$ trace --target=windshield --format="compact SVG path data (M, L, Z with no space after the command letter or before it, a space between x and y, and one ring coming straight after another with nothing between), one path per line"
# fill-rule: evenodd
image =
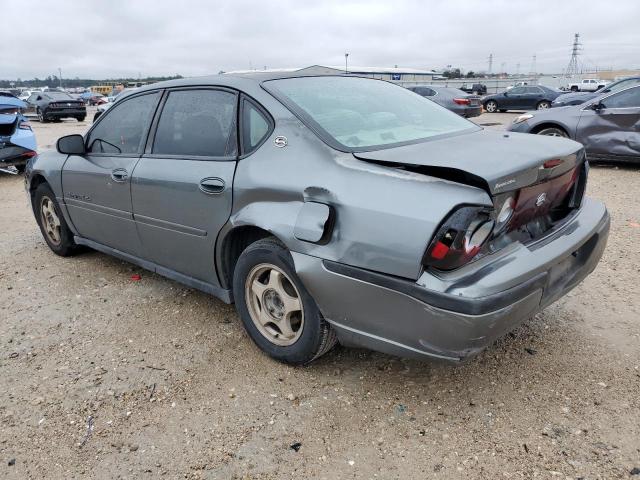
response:
M354 77L327 77L305 77L282 79L265 82L265 87L279 98L321 135L340 148L353 151L413 142L440 135L455 133L479 127L427 99L404 88L388 82Z

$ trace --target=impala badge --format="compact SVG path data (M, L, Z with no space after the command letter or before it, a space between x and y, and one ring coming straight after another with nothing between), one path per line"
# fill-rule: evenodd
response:
M535 204L538 208L539 207L545 203L547 199L547 195L546 192L542 192L537 198Z
M286 137L284 136L278 136L274 138L274 143L276 147L282 148L286 146L288 142Z

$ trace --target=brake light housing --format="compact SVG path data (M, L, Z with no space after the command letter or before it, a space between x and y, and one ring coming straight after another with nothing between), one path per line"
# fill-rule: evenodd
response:
M495 221L492 217L492 210L485 207L473 206L462 206L454 211L442 224L433 238L423 258L423 265L441 270L452 270L468 263L478 255L491 237L495 226Z
M470 105L470 100L466 98L454 98L453 100L456 104L461 105Z

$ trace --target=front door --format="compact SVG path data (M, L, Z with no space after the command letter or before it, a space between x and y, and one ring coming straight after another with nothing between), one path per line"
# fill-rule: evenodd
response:
M521 98L524 93L524 87L515 87L505 92L504 97L503 103L507 109L516 109L521 108Z
M133 173L131 185L134 217L142 244L144 258L170 270L213 285L218 285L215 267L215 244L218 233L231 214L233 181L237 157L237 140L236 113L238 98L235 92L223 89L196 88L169 90L165 96L155 131Z
M129 98L119 102L107 111L85 138L87 153L82 156L70 155L64 165L62 175L63 195L72 223L82 237L138 257L141 252L139 239L133 217L131 199L130 178L142 152L151 121L160 97L159 91Z
M596 156L602 159L640 161L640 85L631 88L615 93L601 100L599 104L601 108L596 110L587 107L582 112L577 129L576 140L584 144L588 155Z

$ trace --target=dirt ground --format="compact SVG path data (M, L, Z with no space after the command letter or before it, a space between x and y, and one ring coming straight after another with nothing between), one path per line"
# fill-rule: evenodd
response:
M591 170L588 194L606 201L613 219L610 240L602 262L585 283L466 365L454 366L409 361L370 352L339 348L308 367L293 368L276 363L260 353L245 334L233 306L100 253L88 252L73 258L58 258L47 249L31 213L20 176L0 176L0 478L147 478L268 479L628 479L640 468L640 246L640 167L595 166ZM58 135L84 131L91 122L41 125L33 121L41 149L51 148ZM479 116L478 123L509 122L513 114Z

